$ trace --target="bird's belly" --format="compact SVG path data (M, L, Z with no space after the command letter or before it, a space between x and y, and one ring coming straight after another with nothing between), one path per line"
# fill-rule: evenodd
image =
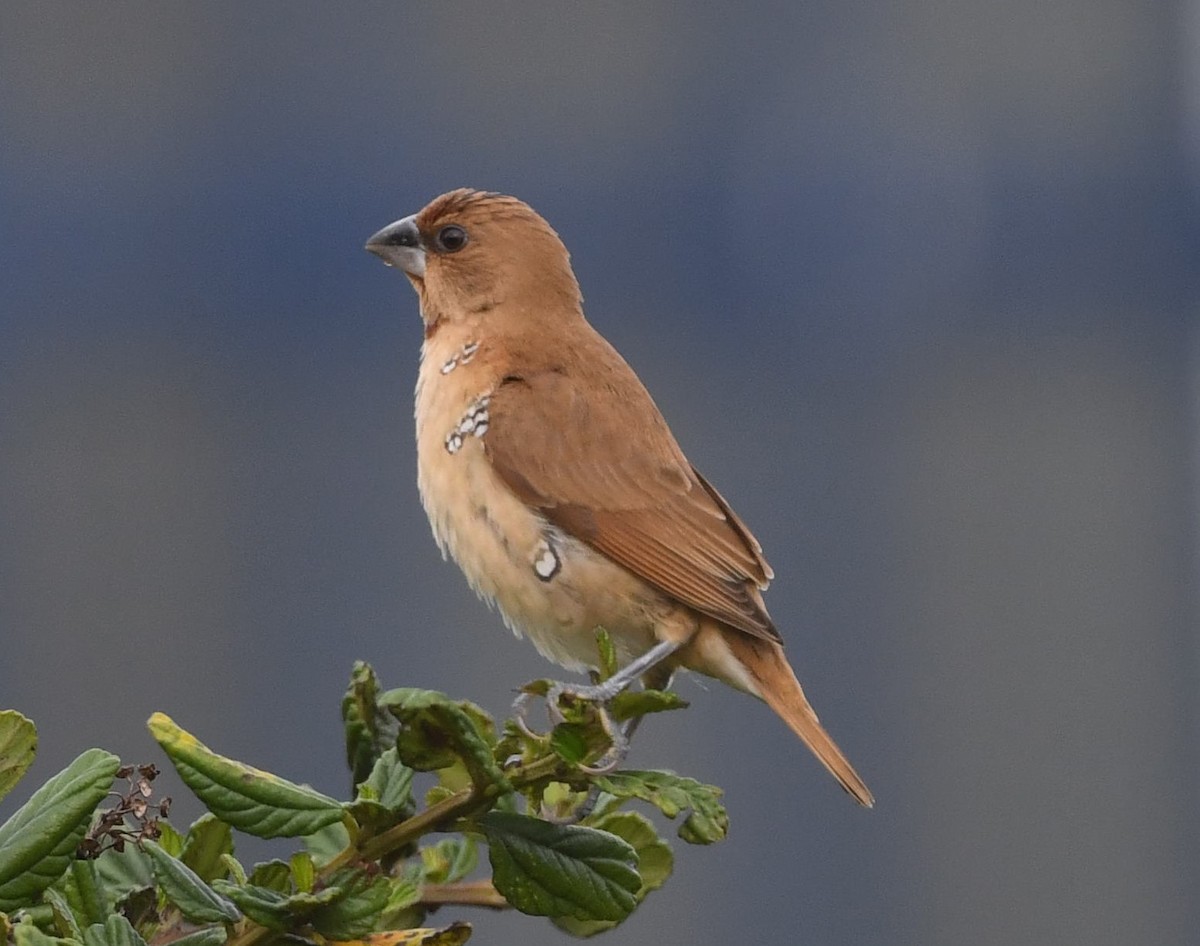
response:
M524 504L496 475L483 452L481 438L469 437L452 453L445 448L444 434L432 435L420 431L418 446L419 488L438 546L458 564L476 593L499 608L508 626L520 636L527 636L544 656L562 666L577 670L597 665L596 629L603 626L614 640L622 664L644 652L656 642L655 628L673 606L663 595L599 553L562 532Z

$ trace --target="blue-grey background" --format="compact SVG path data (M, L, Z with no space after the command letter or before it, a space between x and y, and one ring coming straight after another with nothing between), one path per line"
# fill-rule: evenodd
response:
M713 3L100 4L5 3L0 9L0 700L40 724L40 759L3 812L88 745L162 761L142 723L161 708L217 749L333 793L345 793L337 706L353 658L370 659L388 683L440 688L504 713L516 684L550 670L528 645L514 641L435 552L416 494L410 406L421 330L409 285L360 249L368 234L455 185L514 192L545 213L571 247L592 320L640 371L689 454L757 531L779 576L768 600L817 709L879 797L875 812L858 811L764 707L716 685L680 684L693 709L647 722L633 758L724 785L734 824L729 841L712 850L677 845L676 875L608 943L1170 944L1192 942L1199 922L1196 382L1200 156L1200 15L1195 4L1120 1ZM539 919L476 913L479 943L565 941ZM171 773L182 816L196 813Z

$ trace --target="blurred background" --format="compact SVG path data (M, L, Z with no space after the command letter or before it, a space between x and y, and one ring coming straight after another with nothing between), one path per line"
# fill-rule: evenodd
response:
M515 685L552 671L527 644L515 641L438 556L417 498L411 411L421 324L409 285L361 249L371 232L461 184L515 193L542 211L571 248L591 319L641 373L690 456L756 530L779 576L767 600L818 711L880 799L875 812L859 811L765 708L718 685L679 684L693 709L647 722L632 759L723 785L734 827L715 850L676 845L676 876L606 943L1163 944L1194 942L1200 874L1197 603L1197 305L1200 294L1200 4L1122 1L712 3L488 3L96 5L5 3L0 9L0 705L21 710L40 726L39 762L0 811L3 816L85 747L103 745L130 761L163 760L143 724L159 708L220 751L344 796L339 700L355 657L372 661L387 684L439 688L505 714ZM474 914L478 942L564 943L567 938L536 918ZM172 773L162 779L185 817L198 811Z

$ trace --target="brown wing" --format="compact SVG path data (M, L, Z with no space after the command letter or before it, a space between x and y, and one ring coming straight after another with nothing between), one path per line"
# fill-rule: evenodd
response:
M752 636L777 641L779 636L763 604L760 592L772 575L756 540L719 495L689 464L644 387L616 352L603 343L605 356L506 377L490 399L485 451L498 475L525 502L540 511L548 520L673 597Z

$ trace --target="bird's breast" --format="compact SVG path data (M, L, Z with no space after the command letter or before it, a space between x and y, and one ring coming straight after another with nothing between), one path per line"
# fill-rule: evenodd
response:
M416 423L420 496L442 555L453 557L478 595L497 605L512 630L531 639L546 658L575 669L596 664L595 627L608 628L624 658L638 655L654 643L654 624L662 597L624 569L556 527L518 498L496 474L484 451L488 435L493 432L490 405L501 373L489 357L485 342L440 331L424 347L416 394Z

